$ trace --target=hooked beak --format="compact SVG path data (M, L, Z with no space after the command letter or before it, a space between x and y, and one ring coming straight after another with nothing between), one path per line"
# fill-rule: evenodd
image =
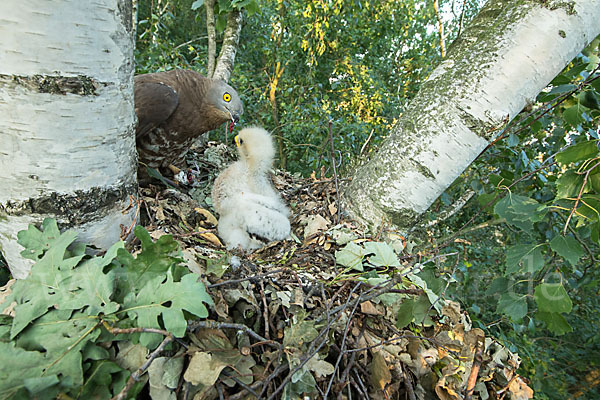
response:
M233 113L229 112L231 120L234 124L238 122L240 118L240 114L238 113L237 112L232 114Z

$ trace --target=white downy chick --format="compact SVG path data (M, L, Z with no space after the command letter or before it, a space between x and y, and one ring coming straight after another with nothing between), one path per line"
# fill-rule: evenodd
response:
M264 242L287 239L290 235L289 210L272 185L268 172L272 166L275 153L275 148L270 134L261 127L250 127L241 130L235 139L239 156L239 160L220 173L215 182L212 192L212 197L214 208L220 215L218 226L218 233L225 243L228 249L239 248L243 250L252 250L262 247Z

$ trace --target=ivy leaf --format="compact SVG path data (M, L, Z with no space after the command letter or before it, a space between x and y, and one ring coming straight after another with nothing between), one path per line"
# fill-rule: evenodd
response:
M369 253L373 253L373 256L369 257L369 262L375 266L386 267L395 267L400 266L400 262L394 251L392 247L386 243L382 242L367 242L364 246L365 250Z
M534 273L540 270L544 265L545 261L541 246L537 244L521 244L509 247L506 252L506 275L510 275L523 272Z
M158 319L161 315L166 329L177 337L184 337L187 325L183 310L190 312L200 318L208 317L208 312L204 304L213 304L211 297L207 293L204 285L195 274L188 274L182 277L181 282L174 282L170 270L166 275L166 279L162 277L157 277L147 283L136 296L133 292L125 298L125 307L131 319L136 319L138 327L153 328L161 328ZM160 338L157 334L142 333L140 340L143 345L149 348L156 347Z
M538 307L539 311L544 312L562 313L563 312L569 313L572 309L573 304L566 291L561 283L544 283L536 286L534 293L534 298Z
M283 345L286 347L293 347L298 348L304 344L309 343L313 340L318 336L318 332L315 326L315 321L310 321L302 320L284 329L284 334Z
M527 232L533 230L533 222L538 222L543 218L547 211L546 206L542 205L535 200L528 197L513 194L510 193L499 201L494 208L494 212L502 218L506 219L507 223L518 227Z
M562 314L554 312L543 312L539 311L535 314L535 318L546 323L547 329L551 331L554 335L562 335L573 331L573 329Z
M497 307L497 312L502 313L510 317L514 321L518 321L522 319L527 313L528 308L527 303L525 296L519 296L514 293L504 293L500 298Z
M341 265L349 268L358 270L359 271L363 271L362 261L365 255L369 254L363 247L353 242L350 242L344 247L340 250L335 252L336 262Z
M565 236L557 235L550 243L550 247L557 253L568 261L572 266L576 265L580 258L584 253L583 249L579 242L572 236Z
M586 160L591 158L597 155L599 151L598 152L597 141L595 140L591 140L589 141L585 141L569 147L559 153L555 157L556 161L565 164Z

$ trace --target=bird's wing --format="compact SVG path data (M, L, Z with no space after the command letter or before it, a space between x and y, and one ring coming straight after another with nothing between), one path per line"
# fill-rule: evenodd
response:
M288 217L276 211L255 203L248 201L242 214L246 230L251 236L255 236L265 241L280 240L286 239L290 234L290 225Z
M139 139L145 136L153 129L168 119L177 107L179 103L179 97L176 91L168 85L158 82L153 82L135 81L134 92L135 109L138 119L138 126L136 130L136 138Z

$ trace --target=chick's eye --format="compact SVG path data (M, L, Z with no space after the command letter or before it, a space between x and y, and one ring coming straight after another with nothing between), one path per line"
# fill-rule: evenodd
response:
M226 102L230 102L231 100L231 96L230 94L226 92L223 96L223 100Z

